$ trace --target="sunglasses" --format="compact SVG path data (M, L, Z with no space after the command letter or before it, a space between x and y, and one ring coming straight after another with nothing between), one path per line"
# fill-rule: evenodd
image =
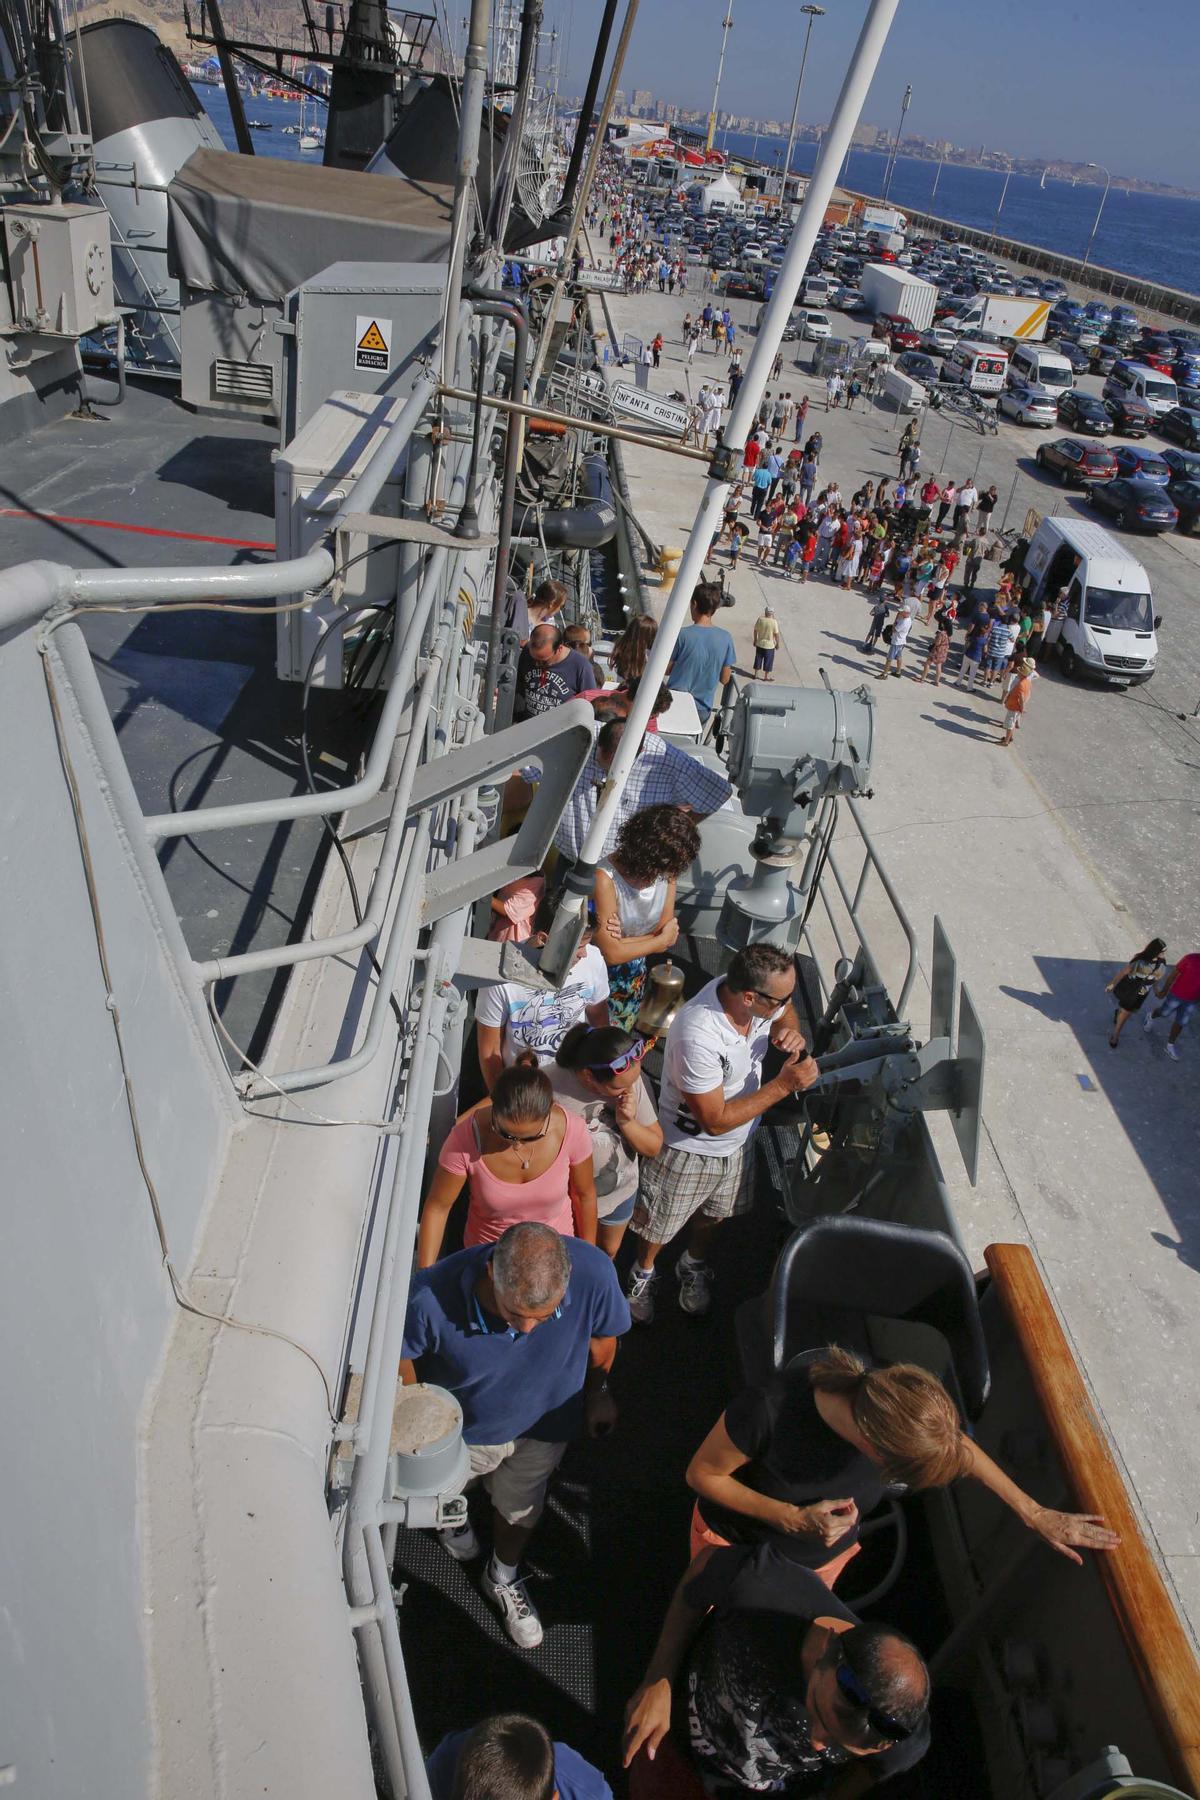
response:
M793 999L795 994L795 983L786 996L781 997L753 988L749 990L757 997L776 1008L783 1006Z
M889 1742L904 1741L912 1735L910 1729L892 1716L876 1708L870 1699L862 1683L845 1659L844 1652L839 1651L839 1660L835 1673L836 1682L841 1693L864 1715L872 1731Z
M600 1077L616 1075L642 1059L648 1047L648 1040L642 1040L625 1053L609 1062L598 1065L587 1065L590 1073Z
M546 1136L550 1125L550 1118L548 1114L546 1122L541 1131L531 1135L523 1135L510 1133L499 1126L493 1116L491 1123L491 1128L497 1136L506 1142L513 1144L530 1144L538 1142Z

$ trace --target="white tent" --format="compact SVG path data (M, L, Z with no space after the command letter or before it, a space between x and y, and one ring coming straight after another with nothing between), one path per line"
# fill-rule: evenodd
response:
M707 213L715 202L723 204L727 210L733 210L736 204L738 211L743 209L740 189L724 172L713 180L704 184L700 191L700 203L703 212Z

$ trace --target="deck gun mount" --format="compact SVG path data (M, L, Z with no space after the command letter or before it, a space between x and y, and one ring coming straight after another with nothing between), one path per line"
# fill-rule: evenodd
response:
M760 821L750 847L755 868L729 882L719 921L718 938L728 949L737 950L754 941L773 939L792 944L812 886L820 871L820 833L811 829L821 803L839 796L867 797L874 742L874 699L864 685L846 694L833 690L826 679L824 688L744 688L733 709L728 764L730 778L739 792L743 813Z

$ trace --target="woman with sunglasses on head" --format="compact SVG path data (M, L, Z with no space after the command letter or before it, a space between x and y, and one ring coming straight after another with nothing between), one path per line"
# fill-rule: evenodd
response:
M691 1551L732 1543L769 1547L780 1559L812 1569L830 1588L860 1547L860 1524L895 1483L915 1492L973 1476L1053 1548L1076 1563L1083 1562L1074 1546L1111 1550L1119 1541L1097 1516L1070 1514L1043 1507L1026 1494L964 1433L954 1401L935 1375L912 1363L875 1368L835 1345L794 1361L764 1385L745 1389L732 1400L690 1462L685 1479L698 1497L692 1518Z
M675 805L653 805L629 817L622 826L613 853L597 865L593 888L597 926L596 946L608 968L610 1020L630 1030L636 1021L646 982L646 957L669 950L678 939L679 929L675 914L676 879L689 868L699 854L700 834L691 815Z
M497 1241L512 1224L531 1221L546 1224L564 1236L576 1236L595 1245L597 1221L591 1138L582 1116L556 1103L551 1084L532 1051L522 1051L496 1081L490 1096L459 1119L442 1146L436 1173L422 1209L417 1248L417 1268L430 1268L440 1257L448 1217L466 1185L469 1198L463 1247Z
M583 1119L591 1140L598 1218L597 1245L614 1258L633 1212L639 1177L639 1158L654 1158L662 1148L663 1134L657 1120L656 1103L640 1071L648 1040L618 1027L594 1028L581 1023L570 1030L558 1048L555 1066L549 1071L557 1099Z

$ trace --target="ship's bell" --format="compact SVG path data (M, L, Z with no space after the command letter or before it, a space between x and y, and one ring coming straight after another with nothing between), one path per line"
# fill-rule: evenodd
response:
M684 985L684 971L668 959L651 967L648 972L646 987L636 1022L637 1031L647 1037L658 1037L665 1034L682 1004Z

